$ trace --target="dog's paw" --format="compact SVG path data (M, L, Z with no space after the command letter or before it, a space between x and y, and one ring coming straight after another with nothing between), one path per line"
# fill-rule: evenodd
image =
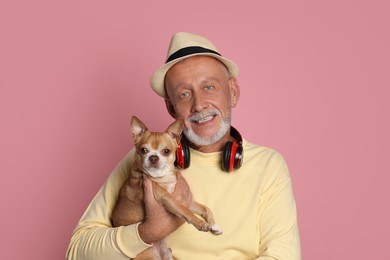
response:
M200 231L207 232L211 230L211 227L207 222L203 221L199 221L195 223L194 222L194 226Z
M216 224L213 224L210 229L211 232L215 235L221 235L223 232L221 228Z
M172 252L171 248L167 248L167 246L165 249L164 247L162 251L160 247L161 260L171 260L172 258Z

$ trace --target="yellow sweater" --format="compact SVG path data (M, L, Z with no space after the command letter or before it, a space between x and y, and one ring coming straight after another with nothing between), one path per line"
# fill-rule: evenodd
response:
M221 170L221 152L204 154L191 149L191 166L182 172L190 186L195 200L206 205L213 211L216 222L223 230L223 234L218 236L208 233L197 231L192 225L184 224L168 237L168 245L172 249L174 259L221 259L225 260L234 259L260 259L297 260L301 259L300 246L296 209L288 169L282 157L272 149L252 144L244 140L243 146L244 150L243 165L240 169L227 174ZM110 216L120 188L126 178L134 157L133 149L118 165L93 200L80 220L71 239L67 254L67 260L106 259L129 259L150 246L144 243L140 238L137 231L137 224L124 227L112 228L110 222Z

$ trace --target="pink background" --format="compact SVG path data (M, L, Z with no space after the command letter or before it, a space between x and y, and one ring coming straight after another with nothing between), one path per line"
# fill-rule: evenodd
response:
M4 1L0 3L0 146L1 244L0 259L64 259L70 235L77 221L114 166L131 147L129 128L130 115L137 115L155 130L163 130L172 120L166 112L162 100L149 89L149 77L163 62L171 35L177 31L187 31L208 36L219 48L221 53L239 64L241 72L238 78L242 93L238 107L234 111L233 123L248 140L273 147L282 153L289 164L298 207L303 259L383 259L387 257L390 230L389 189L390 174L389 73L390 66L389 5L384 1L249 1L229 3L225 1L77 1Z

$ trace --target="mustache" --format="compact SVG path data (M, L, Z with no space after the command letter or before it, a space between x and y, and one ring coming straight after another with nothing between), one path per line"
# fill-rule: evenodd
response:
M202 119L210 116L221 115L220 111L216 109L210 109L210 110L199 112L194 114L187 119L190 121L198 121Z

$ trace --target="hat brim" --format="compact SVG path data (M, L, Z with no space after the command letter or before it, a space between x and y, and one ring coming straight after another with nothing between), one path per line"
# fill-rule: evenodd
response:
M166 98L165 83L164 85L165 79L166 73L167 73L169 69L177 63L185 59L196 56L209 56L217 59L224 64L227 68L231 77L236 77L239 73L239 67L232 61L216 54L210 53L196 53L194 54L189 55L179 58L178 58L167 63L160 67L152 76L150 80L150 84L152 88L156 93L162 97Z

